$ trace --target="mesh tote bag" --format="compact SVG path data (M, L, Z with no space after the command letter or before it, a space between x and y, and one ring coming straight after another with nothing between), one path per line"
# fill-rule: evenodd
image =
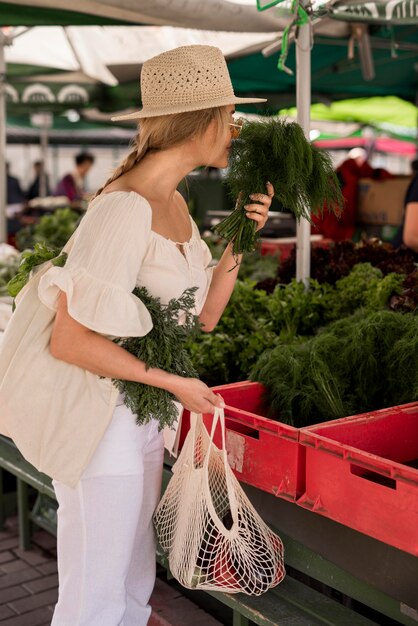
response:
M173 475L154 515L154 523L161 548L168 556L171 573L184 587L209 591L240 592L250 595L259 595L281 582L285 575L282 542L261 519L246 496L228 464L225 443L225 421L222 409L215 409L210 437L200 415L191 413L191 427L179 457L172 469ZM213 444L213 437L219 420L222 433L222 451Z

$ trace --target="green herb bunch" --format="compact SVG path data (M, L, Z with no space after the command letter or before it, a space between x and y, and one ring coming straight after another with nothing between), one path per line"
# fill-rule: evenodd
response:
M143 302L151 316L153 327L149 333L142 337L120 338L113 340L119 345L145 363L147 368L160 368L170 373L185 377L196 377L197 373L187 352L184 347L187 339L199 329L198 317L192 313L194 309L196 287L186 289L178 299L171 299L167 305L162 305L159 298L151 296L144 287L134 289L133 294ZM158 420L161 428L167 425L171 426L177 418L177 412L174 404L175 396L166 390L132 381L114 379L114 383L121 393L125 394L125 403L137 417L137 424L147 423L153 418ZM184 317L183 324L178 324L179 316Z
M265 122L246 122L243 126L240 136L233 144L230 157L229 170L226 181L230 188L232 197L237 199L235 210L228 217L214 228L217 233L233 244L233 255L254 250L257 237L256 230L256 222L247 218L244 205L254 202L248 197L254 193L266 193L266 182L270 181L273 185L276 197L283 207L294 214L297 220L304 218L310 220L311 212L315 214L322 212L324 207L338 215L343 204L343 199L338 181L333 168L331 159L328 153L319 150L306 139L301 126L296 123L289 123L279 117Z
M294 279L287 284L278 284L272 293L267 293L250 280L237 281L230 300L222 316L213 332L200 334L191 338L186 344L200 378L211 386L246 380L259 357L276 345L292 344L296 341L306 341L327 324L349 316L361 309L364 315L393 307L393 301L402 291L404 276L394 273L384 276L382 272L368 263L360 263L355 265L348 276L342 278L332 285L311 279L308 288Z
M332 323L321 330L312 338L297 337L289 343L280 341L272 350L265 351L260 357L251 374L251 379L263 383L267 388L270 408L279 420L299 427L418 400L418 318L410 313L402 315L388 311L367 312L360 309L353 315Z
M254 281L237 281L229 302L214 331L210 333L203 332L196 336L190 338L187 345L192 361L198 372L200 378L210 386L245 380L251 367L264 350L271 347L275 338L268 309L268 297L265 292L254 289Z
M19 270L19 266L21 261L21 257L20 254L13 254L0 261L0 297L6 296L9 294L8 289L8 285L10 281L16 274Z
M54 249L61 249L66 243L75 230L80 219L80 214L67 207L55 210L51 215L46 215L42 216L37 224L27 226L18 231L16 237L17 247L21 250L34 247L35 244L42 243Z
M401 293L404 275L391 272L385 276L381 270L368 263L359 263L352 268L348 275L338 279L333 287L325 283L320 284L312 279L310 283L314 282L320 287L329 289L324 314L326 321L334 321L350 315L362 307L368 311L374 311L387 307L391 297Z
M48 261L52 261L52 265L60 266L64 265L67 257L67 253L60 253L60 249L52 248L43 242L41 243L36 243L33 250L27 250L22 253L21 260L17 273L8 283L7 287L9 295L15 298L28 281L32 270L36 267Z

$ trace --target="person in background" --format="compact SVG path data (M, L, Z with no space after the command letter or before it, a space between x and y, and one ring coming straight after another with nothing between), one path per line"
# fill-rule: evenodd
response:
M314 226L312 230L312 234L321 234L325 237L335 241L339 241L352 238L355 233L357 225L358 187L358 183L361 178L370 178L376 180L384 180L391 177L390 173L382 168L373 168L368 161L368 152L363 148L360 147L351 149L348 154L348 158L337 167L336 172L344 199L344 207L340 218L330 212L325 208L323 214L316 216L312 216Z
M20 204L24 202L24 196L19 180L15 177L10 174L10 164L6 162L7 193L6 202L7 206L8 205Z
M84 152L76 155L75 160L75 169L73 172L66 175L60 180L54 192L54 196L66 196L71 202L83 199L85 190L84 187L85 178L87 174L94 162L94 157L91 153Z
M405 210L403 230L403 243L416 252L418 252L418 159L416 159L411 163L413 178L407 190L404 202Z
M41 191L40 187L41 183L41 177L43 173L44 167L44 162L40 160L33 163L35 177L28 189L26 195L27 201L41 196ZM45 190L44 195L49 197L50 193L49 179L47 174L45 174Z

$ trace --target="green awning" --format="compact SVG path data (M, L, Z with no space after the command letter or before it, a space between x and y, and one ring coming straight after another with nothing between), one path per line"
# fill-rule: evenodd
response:
M354 60L347 59L348 39L337 39L315 36L311 54L312 76L312 102L337 100L350 98L394 95L415 103L418 87L418 28L414 26L396 26L391 30L384 27L371 27L371 40L376 77L369 82L363 79L357 51ZM235 90L240 95L263 94L269 99L265 107L266 111L275 112L282 107L296 104L296 75L291 76L277 70L278 53L267 58L260 53L243 58L230 61L228 65ZM295 45L290 50L287 64L294 72L295 68ZM398 44L396 57L392 56L392 42Z
M349 2L346 0L339 0L331 7L330 16L337 20L373 24L409 24L416 25L418 18L418 0L381 0Z
M132 22L111 19L95 15L91 15L74 11L64 10L57 8L50 8L30 6L23 6L12 3L0 2L0 24L11 26L24 26L47 25L55 26L78 25L121 25L132 24Z

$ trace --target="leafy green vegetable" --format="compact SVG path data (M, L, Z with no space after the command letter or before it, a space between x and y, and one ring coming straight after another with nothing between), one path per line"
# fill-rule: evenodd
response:
M199 377L209 386L213 386L245 379L247 375L242 372L242 367L237 357L238 349L240 344L236 334L229 334L218 328L210 333L202 333L194 339L190 339L186 344L186 348Z
M392 305L393 300L402 289L404 276L391 273L384 277L380 270L366 263L355 265L349 275L337 281L334 286L311 279L307 291L302 283L294 280L285 285L277 285L273 293L269 294L258 288L250 281L237 281L233 294L217 326L212 333L203 333L189 341L187 345L193 362L201 378L209 385L224 384L246 379L257 360L263 353L278 344L283 346L294 342L297 337L310 337L331 322L340 320L354 313L360 308L366 313L382 310Z
M16 236L17 247L21 250L34 247L35 243L43 243L50 247L57 249L61 249L66 243L76 228L81 215L69 208L56 209L51 215L44 215L37 224L33 226L28 226L20 230Z
M52 260L53 265L62 266L64 265L67 257L67 253L60 254L60 250L50 247L44 243L37 243L33 250L24 251L21 256L21 262L19 266L17 274L10 280L7 286L9 295L15 298L20 291L28 281L30 276L30 272L36 267L50 260Z
M272 328L271 320L268 308L268 299L264 291L254 290L254 281L237 281L232 296L215 330L210 333L203 333L189 340L187 347L200 377L209 385L215 385L245 379L251 366L262 351L272 345L276 338Z
M254 250L257 237L255 230L256 223L246 217L245 205L254 202L248 197L254 193L266 193L266 181L270 180L275 190L275 196L285 209L292 212L298 220L302 217L310 220L311 212L315 214L322 211L325 202L329 211L339 214L343 203L340 187L329 156L311 145L305 138L302 128L296 123L288 123L283 119L275 118L266 122L248 122L244 124L239 139L234 142L231 153L228 175L226 181L230 188L232 197L237 199L236 208L228 217L215 227L215 231L228 241L233 241L233 255Z
M333 323L319 331L317 335L309 339L296 338L289 343L280 342L277 346L261 355L251 374L251 379L262 382L269 391L271 411L279 415L279 419L298 427L350 415L357 414L418 399L418 318L410 314L401 315L388 311L366 312L360 309L356 314Z
M260 251L257 250L251 253L247 253L243 258L240 264L239 276L241 280L247 279L253 281L259 281L263 279L267 279L272 278L276 275L279 262L279 254L269 255L261 255Z
M0 296L5 296L9 295L8 288L8 284L11 279L15 276L18 270L21 260L20 254L12 255L0 262Z
M386 373L386 397L395 405L411 402L418 398L418 330L416 325L411 324L406 330L403 336L398 339L389 350L387 360Z
M329 295L332 289L327 285L321 285L316 281L311 280L307 290L303 283L294 280L287 285L278 285L268 299L268 308L275 332L282 338L287 337L292 338L296 335L310 335L319 327L323 325L325 320L325 314L329 307Z
M392 310L400 312L412 312L417 313L418 309L418 270L415 270L407 275L404 279L400 288L395 293L390 296L389 305Z
M196 377L196 372L193 366L189 355L184 348L185 340L198 329L198 318L191 312L194 308L196 287L186 289L179 298L170 300L167 305L162 305L159 298L152 297L144 287L134 289L133 293L144 303L151 315L153 327L149 333L142 337L121 338L115 339L116 343L145 363L147 368L160 368L168 372L186 377ZM125 394L125 403L137 417L137 424L143 424L149 422L152 418L157 419L161 428L167 425L172 425L177 417L176 407L173 403L175 396L166 390L132 381L122 380L112 380L121 393ZM178 324L180 314L183 318L183 324Z
M326 321L333 321L352 314L360 307L364 307L370 311L384 308L392 295L400 293L404 276L399 274L391 273L384 277L381 270L368 263L359 263L352 268L351 273L337 281L334 289L329 289L326 309L324 312ZM328 285L323 282L322 287Z

